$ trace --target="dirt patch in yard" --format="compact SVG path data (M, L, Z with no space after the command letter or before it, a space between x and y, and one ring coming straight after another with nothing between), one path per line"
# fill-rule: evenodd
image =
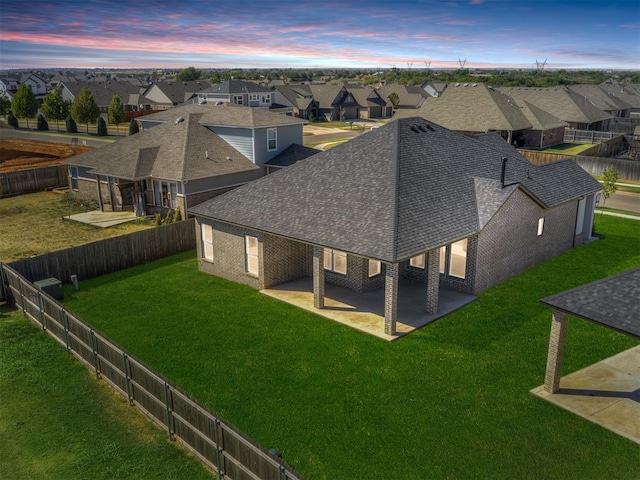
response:
M0 142L0 172L4 173L9 172L33 168L50 166L59 164L61 159L66 159L84 152L91 150L91 147L71 145L62 143L47 142L32 140L11 138L7 140L3 138Z

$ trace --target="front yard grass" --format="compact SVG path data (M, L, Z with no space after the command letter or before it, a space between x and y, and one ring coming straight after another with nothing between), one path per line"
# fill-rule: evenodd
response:
M62 217L95 209L66 202L62 194L51 192L41 192L0 199L0 261L7 262L57 250L131 232L150 227L152 223L141 220L106 228L97 227L63 219Z
M130 479L213 479L212 475L196 460L168 440L166 432L152 423L122 397L101 382L54 340L29 321L19 311L0 310L0 477L7 480Z
M309 479L403 479L454 478L635 479L640 478L639 445L528 393L543 382L552 312L539 303L539 299L640 265L640 222L612 217L597 218L597 228L606 237L563 254L481 294L475 302L395 342L389 343L265 296L250 288L198 272L193 251L81 283L79 292L66 287L65 304L75 312L263 445L280 450L286 460ZM565 353L565 375L639 344L636 339L572 317L569 323Z

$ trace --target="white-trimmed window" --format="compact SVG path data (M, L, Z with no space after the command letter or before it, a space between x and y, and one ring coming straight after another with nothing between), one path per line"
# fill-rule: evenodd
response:
M261 101L262 104L266 103L270 104L271 102L271 94L262 94Z
M467 242L467 238L456 242L450 245L449 268L449 274L452 276L464 279L466 275Z
M544 217L540 217L538 221L537 232L537 236L541 236L543 234L544 226Z
M249 97L250 101L259 101L259 94L250 94Z
M324 249L324 257L323 261L325 270L331 271L345 275L346 275L347 271L347 256L346 252L330 249Z
M377 260L375 260L369 259L368 264L368 273L369 277L373 277L379 275L381 272L381 262Z
M425 267L425 254L421 254L411 258L410 261L410 266L417 268L424 269Z
M245 269L247 273L257 276L259 275L258 244L258 238L250 235L245 235Z
M177 182L169 182L157 180L153 180L154 204L159 207L173 208L174 210L177 206Z
M233 98L233 103L240 105L243 105L243 96L241 95L234 95Z
M202 253L203 258L209 261L214 261L213 240L212 229L211 225L205 224L201 224Z
M272 151L277 149L277 129L275 128L271 128L267 129L267 145L268 151Z

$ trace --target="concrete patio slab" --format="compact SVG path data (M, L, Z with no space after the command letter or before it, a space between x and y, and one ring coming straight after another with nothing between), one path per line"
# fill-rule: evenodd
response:
M120 212L113 212L91 211L92 212L81 213L63 217L63 218L104 228L132 221L136 220L136 216L134 212L130 211Z
M398 298L397 331L395 335L384 334L384 288L362 293L355 292L329 283L325 283L325 309L314 309L314 303L311 278L307 277L264 290L260 292L343 324L389 341L395 340L473 301L477 297L442 288L440 289L438 314L432 315L425 314L426 302L426 287L424 283L408 281L400 281Z
M640 444L640 345L639 345L581 370L562 377L559 390L553 394L544 390L543 386L532 389L531 393L604 427L639 444Z

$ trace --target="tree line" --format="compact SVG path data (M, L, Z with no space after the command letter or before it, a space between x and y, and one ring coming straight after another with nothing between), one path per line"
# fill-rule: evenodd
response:
M4 92L0 92L0 115L6 115L8 124L15 128L19 128L18 118L24 118L29 129L29 119L37 116L37 130L49 130L48 121L56 121L56 131L60 131L59 123L65 121L65 128L68 133L77 133L77 123L86 124L86 133L89 133L89 124L97 123L97 136L108 136L107 125L93 96L88 87L83 87L73 100L64 100L61 86L56 87L43 98L42 105L39 105L37 100L30 87L22 83L10 101ZM107 116L110 124L114 124L119 135L119 124L126 120L126 115L119 96L114 94L108 107ZM129 134L138 133L138 123L132 119L129 126Z

